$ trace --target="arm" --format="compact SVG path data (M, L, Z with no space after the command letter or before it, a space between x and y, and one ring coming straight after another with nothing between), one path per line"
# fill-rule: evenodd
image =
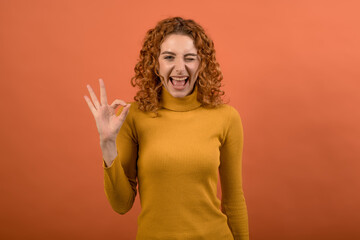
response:
M124 214L130 210L134 202L137 192L136 185L137 187L137 171L136 166L138 145L137 144L137 139L133 121L132 106L131 106L128 114L117 136L116 141L116 157L111 161L111 165L107 167L103 154L104 182L104 189L108 200L114 211ZM122 112L122 107L117 114L118 115Z
M222 212L227 215L229 227L233 235L235 240L249 240L248 220L247 209L242 186L242 162L243 140L243 131L241 119L238 113L233 107L229 107L229 120L223 143L220 150L220 161L219 172L220 176L222 193L221 206Z

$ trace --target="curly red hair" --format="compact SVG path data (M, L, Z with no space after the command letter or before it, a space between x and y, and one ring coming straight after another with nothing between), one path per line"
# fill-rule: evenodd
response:
M138 104L140 110L147 112L153 112L157 114L157 110L161 109L160 102L162 87L161 77L159 73L159 66L158 59L160 52L160 47L166 36L170 34L184 34L189 36L194 40L194 44L197 50L201 60L198 78L196 82L198 89L197 100L205 107L212 108L223 104L221 97L225 93L220 89L223 76L215 56L214 42L205 34L204 29L194 21L190 19L186 20L180 17L175 17L162 20L153 29L149 29L144 39L143 47L140 52L140 57L134 69L136 75L130 79L133 87L138 86L140 90L137 93L134 99Z

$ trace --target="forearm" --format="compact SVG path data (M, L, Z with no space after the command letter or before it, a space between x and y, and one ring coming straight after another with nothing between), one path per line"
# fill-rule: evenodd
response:
M123 214L130 210L134 202L137 190L136 171L137 146L123 139L126 138L118 138L118 141L113 142L109 141L105 143L101 141L101 147L103 152L104 178L105 193L113 209L118 213Z
M121 214L124 214L131 209L132 206L135 199L136 193L136 179L130 178L127 176L119 158L119 156L117 156L110 167L104 167L104 187L105 193L111 206L112 206L113 210Z
M235 199L240 199L233 202L227 202L229 203L222 202L222 211L227 215L228 219L228 224L232 232L234 239L235 240L249 240L249 234L248 217L247 208L244 196L242 195L238 197Z

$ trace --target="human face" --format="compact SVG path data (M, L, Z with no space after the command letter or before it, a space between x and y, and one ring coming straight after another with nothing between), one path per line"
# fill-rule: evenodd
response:
M162 82L166 90L174 97L180 98L191 94L198 76L198 71L200 63L200 59L198 55L192 38L186 35L174 34L169 34L160 46L159 65L159 73L164 79Z

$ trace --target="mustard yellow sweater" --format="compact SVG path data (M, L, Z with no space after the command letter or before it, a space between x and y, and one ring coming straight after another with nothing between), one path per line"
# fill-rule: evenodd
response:
M199 239L214 240L249 240L247 209L242 187L242 166L243 132L240 116L234 108L226 104L214 109L205 109L197 100L197 88L189 95L183 98L173 98L163 86L161 98L162 109L159 110L160 117L153 118L153 114L141 112L136 102L132 103L129 113L117 137L116 141L118 154L111 166L107 167L103 161L105 193L113 209L123 215L131 209L137 192L137 183L139 191L141 206L141 212L138 218L137 240L195 240ZM216 195L217 191L218 170L220 176L222 195L221 203Z

